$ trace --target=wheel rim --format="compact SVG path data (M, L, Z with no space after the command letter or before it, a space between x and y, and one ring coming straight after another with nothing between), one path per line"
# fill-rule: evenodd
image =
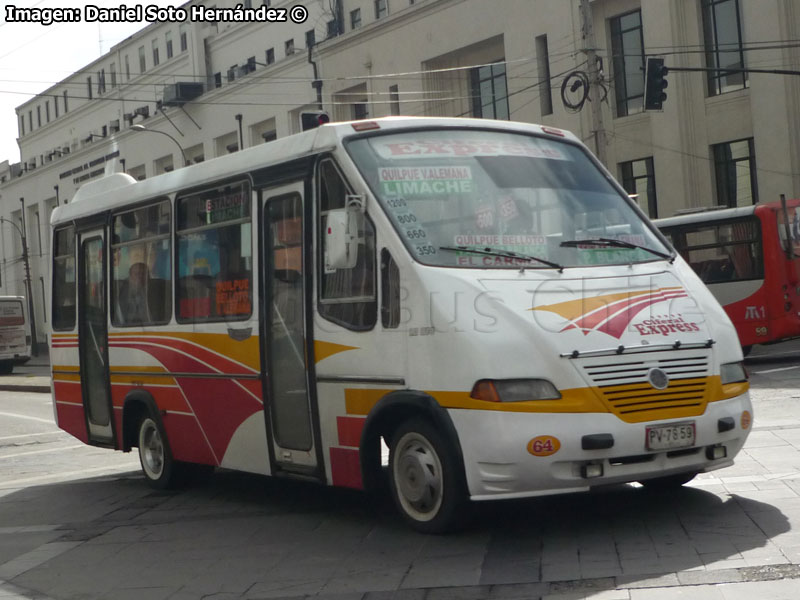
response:
M155 422L149 418L143 422L140 430L139 443L139 451L141 463L144 471L148 478L155 480L159 478L163 472L165 451L163 441Z
M442 467L438 454L428 440L418 433L411 432L404 435L397 444L395 460L392 467L397 497L404 511L415 520L426 521L433 519L441 507L443 492Z

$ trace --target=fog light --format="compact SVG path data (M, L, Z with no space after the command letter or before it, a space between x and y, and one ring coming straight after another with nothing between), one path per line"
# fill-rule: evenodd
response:
M727 452L726 447L721 445L714 446L710 446L706 448L706 456L708 460L719 460L727 457Z
M603 464L589 464L585 464L581 466L581 474L582 478L586 479L590 478L603 477Z

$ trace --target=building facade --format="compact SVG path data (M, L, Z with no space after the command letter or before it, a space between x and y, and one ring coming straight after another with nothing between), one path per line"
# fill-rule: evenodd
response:
M151 24L92 63L16 108L21 163L0 163L0 216L12 222L0 227L0 293L26 293L22 237L25 233L38 342L46 342L49 262L48 216L56 205L69 201L82 184L112 172L126 172L141 179L233 152L300 131L302 112L324 109L335 121L394 115L462 116L536 122L574 131L591 147L651 218L669 216L682 209L717 205L738 206L800 196L800 76L768 72L800 66L800 6L792 0L497 0L309 0L303 22L245 22L206 18ZM644 71L648 57L661 57L670 69L663 109L644 112ZM293 1L191 0L183 8L206 5L220 8L291 9Z

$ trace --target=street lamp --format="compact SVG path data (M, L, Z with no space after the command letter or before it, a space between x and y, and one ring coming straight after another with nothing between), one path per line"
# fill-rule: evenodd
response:
M143 125L139 124L135 124L131 126L132 130L139 132L150 132L160 134L165 136L172 140L178 147L181 153L184 162L184 166L188 166L189 162L187 158L184 150L178 141L178 140L169 134L160 130L148 129Z
M30 269L26 237L24 233L17 224L10 220L0 217L0 223L7 223L13 226L20 235L22 243L22 254L25 270L25 283L28 301L29 316L31 328L31 340L32 338L31 350L33 356L38 356L36 327L36 323L34 311L34 304L32 294ZM24 198L20 198L23 208L23 219L24 217Z

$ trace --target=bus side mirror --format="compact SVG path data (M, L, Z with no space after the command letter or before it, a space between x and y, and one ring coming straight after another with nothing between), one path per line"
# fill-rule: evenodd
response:
M356 266L358 258L358 246L361 241L360 234L363 230L364 208L364 196L354 196L348 195L346 199L346 207L342 209L330 210L327 215L324 242L325 270L330 271L341 269L351 269Z

